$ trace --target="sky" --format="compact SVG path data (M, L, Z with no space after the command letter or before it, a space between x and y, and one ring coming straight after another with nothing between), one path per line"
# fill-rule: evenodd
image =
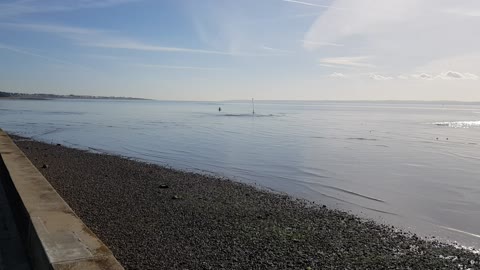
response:
M12 0L0 0L0 91L89 95L141 97L168 100L244 100L252 98L274 100L441 100L480 101L480 1L475 0Z

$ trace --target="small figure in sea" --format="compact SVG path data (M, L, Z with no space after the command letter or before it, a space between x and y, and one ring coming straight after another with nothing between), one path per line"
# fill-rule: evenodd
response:
M449 140L447 136L446 140Z
M220 113L222 109L221 108L220 106L218 109L218 110Z

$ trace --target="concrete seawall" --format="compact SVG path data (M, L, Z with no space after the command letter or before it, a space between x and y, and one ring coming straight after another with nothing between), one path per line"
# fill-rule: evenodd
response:
M125 269L118 262L107 247L96 237L76 215L50 184L6 134L0 128L0 181L4 188L11 207L17 228L33 269L78 270L102 270L106 269L119 270Z

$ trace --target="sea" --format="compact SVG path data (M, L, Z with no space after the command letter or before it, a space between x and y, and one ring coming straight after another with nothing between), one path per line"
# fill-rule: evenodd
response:
M184 170L216 175L313 202L350 213L420 235L470 248L480 248L480 103L430 102L268 101L255 101L254 110L251 101L199 102L186 102L139 100L84 100L56 99L52 100L0 100L0 128L8 132L41 141L97 152L113 154Z

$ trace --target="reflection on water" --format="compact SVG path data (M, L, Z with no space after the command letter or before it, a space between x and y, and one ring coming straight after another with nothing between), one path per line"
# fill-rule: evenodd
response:
M257 117L255 118L262 117L271 117L280 116L282 115L265 114L255 114L252 113L248 114L218 114L218 116L227 117Z
M480 247L480 154L478 146L480 142L479 105L406 104L309 102L257 102L253 116L250 102L225 102L221 103L136 101L107 101L57 100L53 101L1 100L0 105L0 127L7 131L49 142L59 143L93 151L112 153L179 168L223 175L244 182L258 185L385 222L425 235L435 235L445 240L456 241L465 245Z

